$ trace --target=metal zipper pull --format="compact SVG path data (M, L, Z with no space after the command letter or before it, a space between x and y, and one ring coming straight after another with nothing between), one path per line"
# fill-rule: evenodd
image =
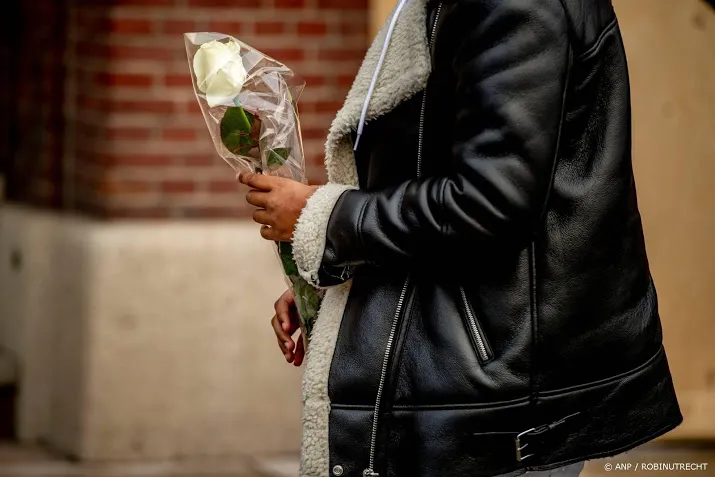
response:
M379 477L379 473L375 472L371 469L368 468L363 471L363 477Z

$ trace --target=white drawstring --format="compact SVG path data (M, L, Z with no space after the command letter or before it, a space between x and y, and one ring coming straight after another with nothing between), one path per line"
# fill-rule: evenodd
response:
M386 35L382 50L365 99L362 110L360 120L358 125L357 134L354 146L354 151L356 151L358 147L359 141L363 131L369 103L379 76L393 31L399 15L403 7L409 0L401 0L398 5L392 18L388 29Z

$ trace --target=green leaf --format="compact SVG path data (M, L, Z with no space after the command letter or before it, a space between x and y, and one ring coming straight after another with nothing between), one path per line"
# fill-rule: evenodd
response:
M293 282L294 284L294 290L296 307L298 311L301 327L306 334L306 337L310 337L312 329L318 314L321 301L320 293L302 278L299 278Z
M280 259L285 273L293 282L293 277L298 277L299 273L296 265L293 259L292 248L292 244L285 242L279 242L278 245Z
M295 303L298 313L301 327L307 338L309 338L315 321L317 317L322 299L321 292L315 288L300 276L296 265L292 256L292 244L284 242L277 242L278 251L285 272L292 284L295 297Z
M247 134L250 133L252 123L254 118L250 113L246 113L242 107L228 107L221 121L220 128L222 137L239 132Z
M230 151L235 154L243 155L247 155L249 150L257 145L251 135L252 128L256 119L254 115L240 107L228 107L221 121L220 126L220 132L223 144Z
M283 165L290 155L291 149L289 148L275 148L268 151L267 164L271 168L275 167L279 167Z

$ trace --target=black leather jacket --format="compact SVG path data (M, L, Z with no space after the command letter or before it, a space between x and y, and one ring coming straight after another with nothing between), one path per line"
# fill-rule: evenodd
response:
M656 293L649 270L631 163L631 114L626 58L616 17L609 0L456 0L429 4L428 22L437 21L431 45L433 66L421 121L422 93L368 124L356 155L360 189L343 193L331 214L321 272L335 276L334 270L351 270L353 280L330 370L330 466L339 465L343 476L361 476L369 455L374 454L373 472L386 476L484 476L553 468L573 462L620 453L675 428L682 420L663 348Z

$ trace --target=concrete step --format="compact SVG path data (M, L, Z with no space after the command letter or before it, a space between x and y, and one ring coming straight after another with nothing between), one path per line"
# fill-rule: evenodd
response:
M274 477L297 476L297 470L290 474L284 473L287 468L284 463L291 459L278 458L275 464L269 459L258 463L253 459L247 457L225 458L214 458L168 461L142 462L104 462L82 463L72 462L56 457L40 448L8 442L0 445L0 477Z

